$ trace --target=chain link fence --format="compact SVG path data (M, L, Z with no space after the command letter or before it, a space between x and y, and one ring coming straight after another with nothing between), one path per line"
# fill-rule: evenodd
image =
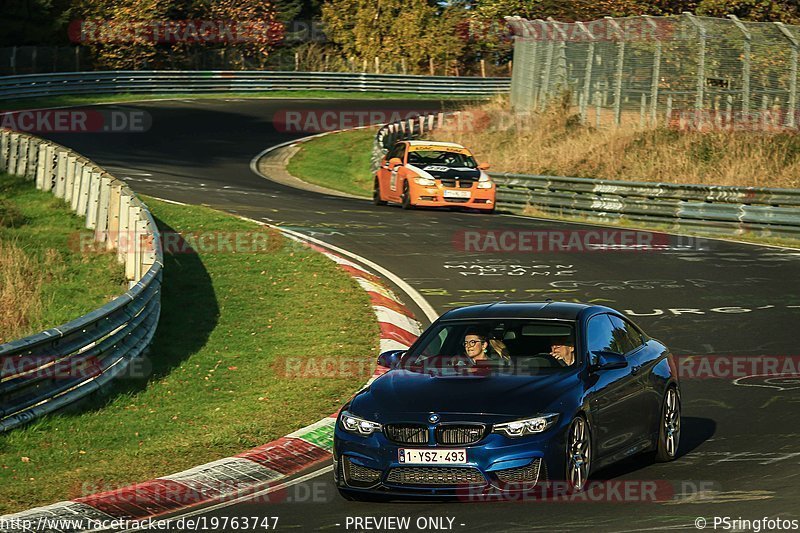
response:
M653 17L607 18L589 22L564 23L551 20L528 20L513 16L506 19L515 34L511 98L512 107L517 112L541 111L558 98L575 109L582 121L599 127L605 125L651 127L663 124L684 129L747 129L774 130L795 129L799 126L797 92L798 51L800 47L800 27L774 23L742 22L732 15L727 19L701 17L685 13L674 17Z

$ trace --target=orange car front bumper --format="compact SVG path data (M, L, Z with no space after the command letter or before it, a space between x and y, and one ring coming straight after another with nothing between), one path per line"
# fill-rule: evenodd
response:
M469 188L443 187L438 182L436 186L422 186L415 184L410 184L409 190L412 205L423 207L464 207L474 209L491 210L495 208L496 194L496 187L494 183L490 189L479 189L476 184Z

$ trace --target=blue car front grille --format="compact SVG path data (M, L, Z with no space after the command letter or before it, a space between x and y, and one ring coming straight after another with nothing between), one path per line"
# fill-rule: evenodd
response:
M437 443L444 445L470 445L478 442L485 436L486 428L483 424L465 424L461 425L453 424L445 424L437 427L435 433Z
M385 434L390 441L401 444L428 444L429 440L429 435L427 426L420 425L400 424L389 424L385 426Z
M393 467L389 472L385 482L398 485L436 485L449 486L472 485L485 485L485 479L478 469L471 467L445 467L425 466Z

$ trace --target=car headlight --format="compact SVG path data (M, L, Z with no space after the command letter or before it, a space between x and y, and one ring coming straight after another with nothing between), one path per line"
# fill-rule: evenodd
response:
M345 411L342 414L340 418L340 426L347 432L363 436L368 436L383 429L381 424L357 417Z
M433 179L421 177L417 177L413 179L415 183L421 186L435 186L435 180Z
M492 189L493 183L489 175L482 171L481 170L479 180L477 186L480 189Z
M493 432L503 434L509 437L518 437L543 432L554 424L558 419L559 415L556 413L550 413L531 418L523 419L505 423L497 424L493 425Z

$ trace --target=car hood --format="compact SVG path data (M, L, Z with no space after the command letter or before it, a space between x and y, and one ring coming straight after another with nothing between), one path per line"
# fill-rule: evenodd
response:
M353 414L385 422L396 420L424 422L431 413L439 413L442 421L463 420L465 414L469 414L471 419L496 422L534 415L546 410L561 409L566 405L573 403L572 392L577 393L579 382L574 372L521 376L492 373L481 373L453 375L395 370L382 375L352 400L349 409Z
M444 166L432 165L424 165L420 166L408 165L409 168L422 177L429 177L435 179L449 179L472 180L478 180L480 177L480 170L463 167L464 168L452 168Z

